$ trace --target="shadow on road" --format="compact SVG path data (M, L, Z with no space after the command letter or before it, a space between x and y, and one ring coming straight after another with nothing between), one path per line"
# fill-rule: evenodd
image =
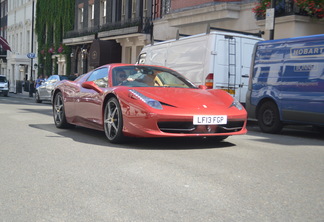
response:
M283 128L281 132L277 134L273 134L263 133L258 126L257 122L249 121L247 126L248 134L253 135L260 137L259 141L273 143L273 144L292 145L315 145L319 144L321 147L323 144L324 136L323 132L320 131L312 126L308 125L288 125Z
M137 149L168 150L195 149L228 148L238 146L234 143L231 143L229 139L220 142L207 138L195 138L197 137L189 138L130 138L125 144L112 144L108 142L104 132L81 127L77 127L70 129L57 129L54 124L29 124L30 127L46 131L57 134L57 137L64 137L69 138L77 142L85 144L101 146L106 146L118 148ZM250 123L248 126L248 135L258 136L250 141L259 141L277 144L293 146L298 145L317 145L322 146L324 139L320 132L314 131L310 127L302 126L296 127L296 126L284 128L281 134L272 134L262 133L255 123ZM47 115L47 110L42 111Z
M130 138L123 144L113 144L109 143L106 137L104 132L94 130L81 127L77 127L70 129L57 129L54 124L29 124L30 127L50 132L55 133L60 137L70 138L77 142L81 143L94 145L101 146L106 146L119 148L138 149L152 149L161 150L178 149L176 150L185 149L199 149L222 148L226 148L236 146L236 145L225 140L221 142L214 142L216 141L211 139L195 138Z

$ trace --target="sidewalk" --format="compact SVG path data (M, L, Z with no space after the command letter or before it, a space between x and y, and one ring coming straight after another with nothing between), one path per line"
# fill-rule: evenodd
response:
M7 95L10 97L23 98L21 99L35 100L35 94L34 92L33 97L31 97L29 96L29 92L25 92L23 89L22 93L13 93L11 92Z

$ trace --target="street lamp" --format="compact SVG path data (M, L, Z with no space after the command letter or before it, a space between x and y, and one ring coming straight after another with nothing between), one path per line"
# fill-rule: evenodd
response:
M30 73L30 80L29 93L29 97L33 97L34 86L33 83L33 74L32 76L33 68L33 57L31 58ZM33 53L34 49L33 50L34 34L34 0L32 2L32 19L31 36L31 53Z
M270 34L269 39L272 40L274 39L274 35L275 21L275 14L276 0L271 0L271 8L273 11L273 18L270 19L272 19L271 23L272 21L272 29L270 29Z

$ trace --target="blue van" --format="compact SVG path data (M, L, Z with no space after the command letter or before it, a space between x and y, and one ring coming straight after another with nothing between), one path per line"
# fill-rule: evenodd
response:
M270 133L279 133L285 124L303 124L319 126L320 128L324 126L324 34L317 35L265 41L258 42L255 46L252 60L248 91L246 98L246 108L250 119L257 119L260 128L263 132Z

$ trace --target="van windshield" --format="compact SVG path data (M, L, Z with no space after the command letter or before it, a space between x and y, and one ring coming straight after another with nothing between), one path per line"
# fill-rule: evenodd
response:
M0 76L0 82L2 82L6 83L7 82L7 78L3 76Z

